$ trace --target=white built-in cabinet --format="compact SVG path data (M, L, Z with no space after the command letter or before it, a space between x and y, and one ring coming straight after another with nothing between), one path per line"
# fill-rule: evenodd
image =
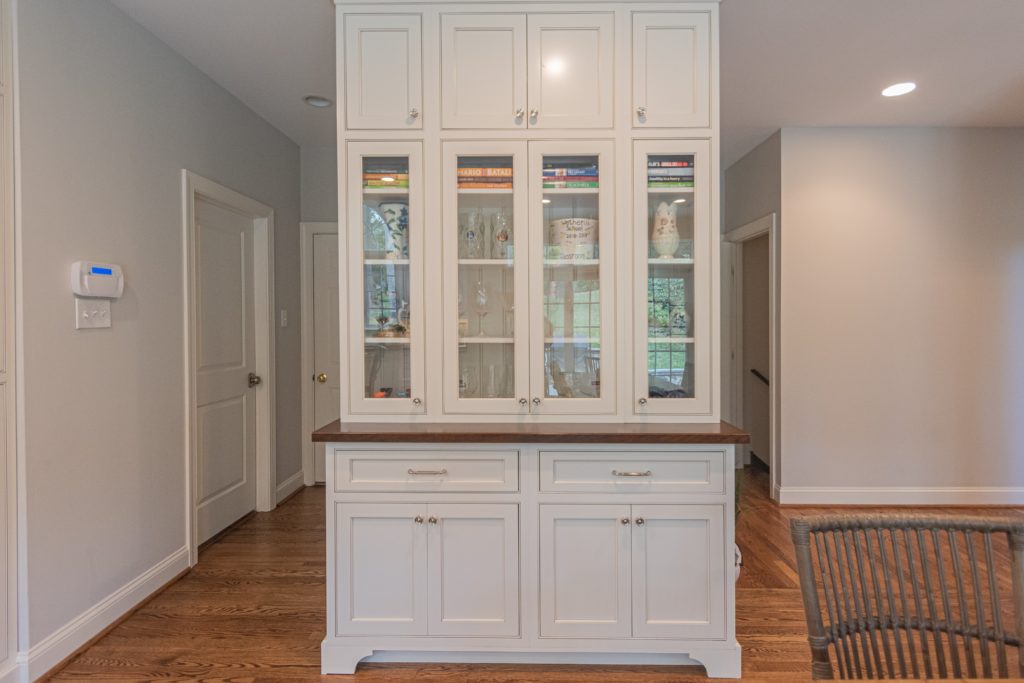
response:
M659 12L634 12L632 19L632 113L635 127L658 128L690 127L701 128L711 126L711 14L706 12Z
M548 637L603 638L664 638L689 639L724 638L726 628L724 594L718 589L725 570L723 547L724 505L592 505L540 505L540 557L541 635Z
M344 68L346 96L345 100L346 124L349 129L421 129L423 100L422 61L422 19L420 14L396 14L378 15L351 14L345 17L342 29L344 36Z

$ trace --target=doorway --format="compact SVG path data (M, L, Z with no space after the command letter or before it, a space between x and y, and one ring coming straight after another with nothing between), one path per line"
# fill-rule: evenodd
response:
M338 418L340 414L339 284L337 223L302 223L302 331L303 377L307 378L303 392L303 431L308 434ZM325 482L325 444L307 442L304 447L304 476L306 485Z
M772 499L777 501L781 482L782 466L779 409L780 401L779 276L779 235L777 218L774 212L726 233L724 239L731 248L723 251L729 260L724 269L733 276L730 285L731 295L722 299L730 330L730 348L724 356L729 368L725 378L731 397L731 418L752 437L743 454L744 464L768 469Z
M188 504L191 564L197 562L197 547L254 510L272 510L275 505L273 342L273 280L272 271L273 209L190 172L183 171L186 310L185 314L187 371L186 375L188 467Z

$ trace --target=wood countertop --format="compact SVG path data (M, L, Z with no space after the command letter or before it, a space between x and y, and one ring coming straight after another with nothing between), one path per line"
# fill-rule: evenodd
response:
M745 444L751 442L748 434L726 422L678 424L668 423L574 423L570 424L550 423L517 424L513 423L346 423L336 420L312 433L312 441L324 443L353 442L397 443L615 443L630 444Z

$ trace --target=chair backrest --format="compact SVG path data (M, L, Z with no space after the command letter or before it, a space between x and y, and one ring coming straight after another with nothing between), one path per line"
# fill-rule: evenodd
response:
M1020 656L1020 637L1024 632L1024 523L1018 518L984 517L963 518L907 514L872 514L798 518L790 521L812 654L812 673L815 679L848 678L1024 678L1024 662Z

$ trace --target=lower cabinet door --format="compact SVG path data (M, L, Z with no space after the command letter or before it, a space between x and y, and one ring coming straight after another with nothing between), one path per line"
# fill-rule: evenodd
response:
M408 504L338 503L335 508L336 542L334 565L336 573L335 592L336 619L335 630L338 635L427 635L427 534L425 528L426 504Z
M545 637L621 638L630 636L630 542L631 530L629 505L540 505L540 636Z
M711 505L634 505L632 537L633 638L711 639L725 637L725 601L727 576L724 548L724 507Z
M519 632L519 543L518 504L430 504L428 508L428 631L430 635L453 636L517 636Z

